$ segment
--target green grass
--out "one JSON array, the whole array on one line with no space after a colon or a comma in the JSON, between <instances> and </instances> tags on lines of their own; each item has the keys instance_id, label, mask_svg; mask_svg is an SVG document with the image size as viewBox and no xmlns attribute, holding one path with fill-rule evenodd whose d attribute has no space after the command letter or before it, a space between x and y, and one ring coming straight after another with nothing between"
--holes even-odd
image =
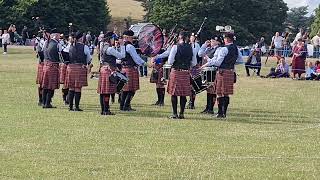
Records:
<instances>
[{"instance_id":1,"label":"green grass","mask_svg":"<svg viewBox=\"0 0 320 180\"><path fill-rule=\"evenodd\" d=\"M196 110L187 110L186 121L172 121L166 118L171 112L169 97L166 95L166 106L162 108L156 108L149 105L154 102L155 96L154 84L150 84L146 78L141 78L141 87L133 101L133 107L139 111L132 113L120 113L117 109L117 103L111 107L117 115L113 117L103 117L99 115L99 101L96 92L97 80L89 80L89 87L84 89L81 105L85 111L80 113L69 112L62 102L60 90L56 92L53 102L58 108L51 110L45 110L37 106L37 97L35 81L36 69L36 61L31 49L9 49L9 55L0 57L0 179L320 179L320 174L319 97L319 82L301 81L296 81L289 79L264 79L253 77L244 77L244 67L238 67L240 76L236 88L236 93L231 99L230 112L227 122L219 121L212 117L199 114L205 104L205 93L199 96L196 103ZM270 62L263 70L264 75L273 64Z\"/></svg>"},{"instance_id":2,"label":"green grass","mask_svg":"<svg viewBox=\"0 0 320 180\"><path fill-rule=\"evenodd\" d=\"M108 5L111 12L112 17L120 19L130 17L133 19L137 20L141 20L145 14L145 13L142 6L141 7L141 3L133 0L107 0Z\"/></svg>"}]
</instances>

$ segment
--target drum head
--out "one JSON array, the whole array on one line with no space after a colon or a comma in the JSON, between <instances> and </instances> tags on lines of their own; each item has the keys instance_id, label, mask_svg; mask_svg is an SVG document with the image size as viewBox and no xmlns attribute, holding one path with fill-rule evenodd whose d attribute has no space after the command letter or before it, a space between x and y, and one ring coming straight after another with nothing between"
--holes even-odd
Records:
<instances>
[{"instance_id":1,"label":"drum head","mask_svg":"<svg viewBox=\"0 0 320 180\"><path fill-rule=\"evenodd\" d=\"M148 24L141 28L141 29L139 33L138 40L139 48L140 48L142 53L148 56L153 56L157 55L160 51L164 43L164 40L162 32L160 28L152 24Z\"/></svg>"},{"instance_id":2,"label":"drum head","mask_svg":"<svg viewBox=\"0 0 320 180\"><path fill-rule=\"evenodd\" d=\"M117 72L115 72L117 77L121 78L119 79L122 80L127 81L128 79L126 76L121 73Z\"/></svg>"}]
</instances>

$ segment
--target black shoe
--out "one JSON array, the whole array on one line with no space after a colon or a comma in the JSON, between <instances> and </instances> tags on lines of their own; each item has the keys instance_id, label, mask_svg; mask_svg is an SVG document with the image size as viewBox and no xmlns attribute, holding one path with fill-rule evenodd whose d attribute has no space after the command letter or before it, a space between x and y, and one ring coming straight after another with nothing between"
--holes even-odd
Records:
<instances>
[{"instance_id":1,"label":"black shoe","mask_svg":"<svg viewBox=\"0 0 320 180\"><path fill-rule=\"evenodd\" d=\"M73 108L69 108L69 111L74 111L74 109Z\"/></svg>"},{"instance_id":2,"label":"black shoe","mask_svg":"<svg viewBox=\"0 0 320 180\"><path fill-rule=\"evenodd\" d=\"M158 101L153 104L151 104L156 106L160 104L160 102Z\"/></svg>"},{"instance_id":3,"label":"black shoe","mask_svg":"<svg viewBox=\"0 0 320 180\"><path fill-rule=\"evenodd\" d=\"M178 119L179 118L177 114L174 114L168 117L170 119Z\"/></svg>"},{"instance_id":4,"label":"black shoe","mask_svg":"<svg viewBox=\"0 0 320 180\"><path fill-rule=\"evenodd\" d=\"M181 114L177 117L180 119L185 119L184 115L182 114Z\"/></svg>"},{"instance_id":5,"label":"black shoe","mask_svg":"<svg viewBox=\"0 0 320 180\"><path fill-rule=\"evenodd\" d=\"M130 108L132 107L130 107L124 108L124 111L130 111L128 112L132 111L136 111L137 110Z\"/></svg>"},{"instance_id":6,"label":"black shoe","mask_svg":"<svg viewBox=\"0 0 320 180\"><path fill-rule=\"evenodd\" d=\"M206 114L208 113L208 109L206 109L201 112L199 113Z\"/></svg>"},{"instance_id":7,"label":"black shoe","mask_svg":"<svg viewBox=\"0 0 320 180\"><path fill-rule=\"evenodd\" d=\"M217 114L216 117L220 119L222 119L226 118L224 114Z\"/></svg>"},{"instance_id":8,"label":"black shoe","mask_svg":"<svg viewBox=\"0 0 320 180\"><path fill-rule=\"evenodd\" d=\"M158 106L162 107L163 105L164 107L164 103L159 103Z\"/></svg>"},{"instance_id":9,"label":"black shoe","mask_svg":"<svg viewBox=\"0 0 320 180\"><path fill-rule=\"evenodd\" d=\"M43 108L46 109L57 108L55 107L50 104L48 105L44 105Z\"/></svg>"},{"instance_id":10,"label":"black shoe","mask_svg":"<svg viewBox=\"0 0 320 180\"><path fill-rule=\"evenodd\" d=\"M214 115L214 111L209 110L205 113Z\"/></svg>"},{"instance_id":11,"label":"black shoe","mask_svg":"<svg viewBox=\"0 0 320 180\"><path fill-rule=\"evenodd\" d=\"M74 111L82 112L83 110L79 108L75 108Z\"/></svg>"},{"instance_id":12,"label":"black shoe","mask_svg":"<svg viewBox=\"0 0 320 180\"><path fill-rule=\"evenodd\" d=\"M115 115L115 114L109 111L105 112L103 112L102 115Z\"/></svg>"}]
</instances>

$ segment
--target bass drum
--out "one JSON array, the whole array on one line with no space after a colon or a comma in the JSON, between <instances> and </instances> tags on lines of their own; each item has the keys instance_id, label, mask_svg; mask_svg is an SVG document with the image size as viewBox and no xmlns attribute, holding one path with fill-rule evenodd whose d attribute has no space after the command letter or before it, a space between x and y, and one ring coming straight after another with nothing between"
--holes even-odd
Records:
<instances>
[{"instance_id":1,"label":"bass drum","mask_svg":"<svg viewBox=\"0 0 320 180\"><path fill-rule=\"evenodd\" d=\"M149 23L139 23L134 25L133 24L130 28L134 33L134 37L137 41L138 48L140 49L141 53L149 57L154 56L158 54L162 48L164 43L164 38L161 29L157 26L153 24Z\"/></svg>"}]
</instances>

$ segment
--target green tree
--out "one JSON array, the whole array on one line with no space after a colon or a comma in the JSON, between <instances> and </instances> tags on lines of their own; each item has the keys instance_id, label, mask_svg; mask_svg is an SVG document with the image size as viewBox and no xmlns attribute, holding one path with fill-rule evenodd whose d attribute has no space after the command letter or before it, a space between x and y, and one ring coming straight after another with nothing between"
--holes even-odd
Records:
<instances>
[{"instance_id":1,"label":"green tree","mask_svg":"<svg viewBox=\"0 0 320 180\"><path fill-rule=\"evenodd\" d=\"M105 29L110 21L109 9L105 0L67 0L69 1L61 0L0 0L0 5L2 14L0 14L0 27L7 28L9 24L16 24L19 30L25 25L32 29L36 30L36 23L41 23L42 26L48 26L53 28L57 28L58 30L67 33L69 30L68 24L73 23L77 30L86 31L90 30L95 33ZM31 17L40 17L40 21L34 22Z\"/></svg>"},{"instance_id":2,"label":"green tree","mask_svg":"<svg viewBox=\"0 0 320 180\"><path fill-rule=\"evenodd\" d=\"M312 29L310 36L311 34L311 37L315 36L317 32L318 33L320 30L320 4L319 7L315 10L316 14L315 12L315 18L311 26L311 31Z\"/></svg>"},{"instance_id":3,"label":"green tree","mask_svg":"<svg viewBox=\"0 0 320 180\"><path fill-rule=\"evenodd\" d=\"M150 20L164 28L170 28L177 23L179 27L195 32L197 31L204 17L209 17L205 28L212 32L214 31L216 25L231 25L237 34L238 44L246 44L255 42L260 36L271 37L275 31L281 31L284 27L283 22L285 21L288 9L283 0L204 0L152 0L152 7L150 16Z\"/></svg>"},{"instance_id":4,"label":"green tree","mask_svg":"<svg viewBox=\"0 0 320 180\"><path fill-rule=\"evenodd\" d=\"M291 8L289 12L285 23L287 27L287 28L291 30L291 32L296 33L298 32L300 28L304 28L305 29L310 27L313 20L314 16L307 17L308 11L308 6L300 6L302 7L292 8Z\"/></svg>"}]
</instances>

